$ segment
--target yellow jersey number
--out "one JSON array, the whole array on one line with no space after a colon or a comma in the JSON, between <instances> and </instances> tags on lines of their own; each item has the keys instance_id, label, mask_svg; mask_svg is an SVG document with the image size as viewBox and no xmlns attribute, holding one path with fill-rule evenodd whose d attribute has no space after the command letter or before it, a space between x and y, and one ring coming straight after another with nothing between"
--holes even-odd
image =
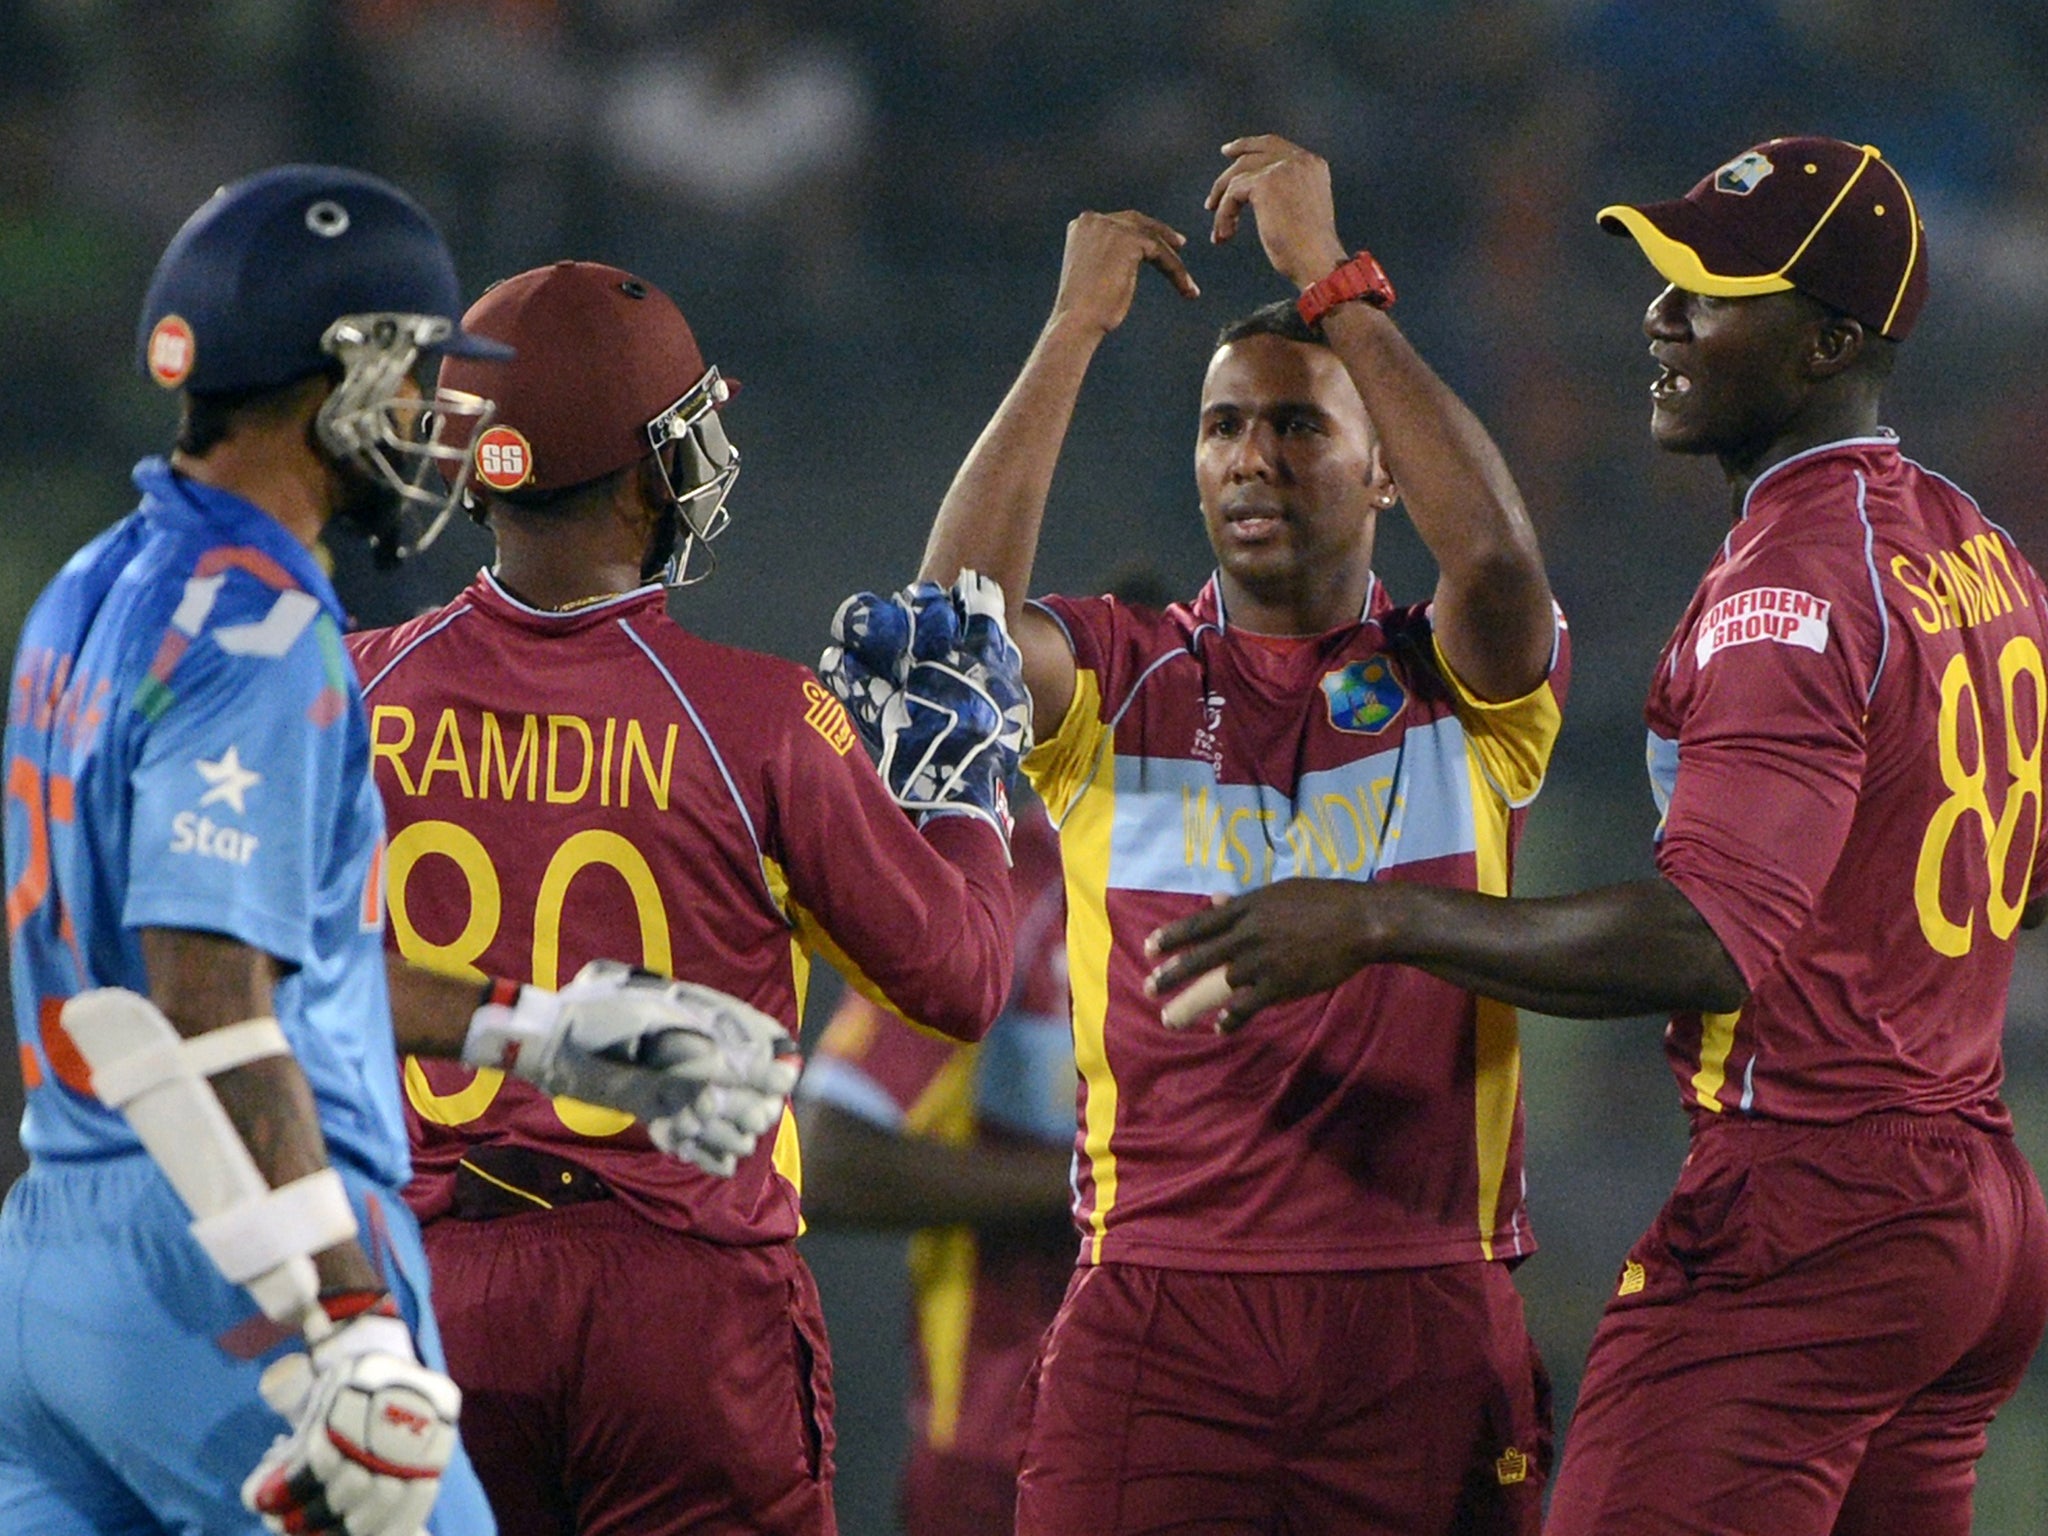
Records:
<instances>
[{"instance_id":1,"label":"yellow jersey number","mask_svg":"<svg viewBox=\"0 0 2048 1536\"><path fill-rule=\"evenodd\" d=\"M1953 959L1967 954L1973 945L1977 912L1973 906L1953 920L1943 902L1942 873L1948 847L1966 820L1972 820L1984 839L1990 881L1983 905L1991 932L2002 941L2017 929L2026 902L2043 813L2044 710L2048 710L2048 676L2039 647L2029 636L2017 636L2007 642L1998 658L2005 765L1998 810L1994 813L1990 791L1992 750L1975 684L1962 654L1951 658L1942 677L1937 743L1941 776L1950 792L1929 821L1920 848L1915 875L1914 898L1922 932L1935 951ZM2034 732L2031 742L2021 740L2016 703L2017 686L2022 676L2032 681ZM2018 844L2017 895L2007 895L2013 885L2012 853ZM1975 761L1965 766L1966 749Z\"/></svg>"},{"instance_id":2,"label":"yellow jersey number","mask_svg":"<svg viewBox=\"0 0 2048 1536\"><path fill-rule=\"evenodd\" d=\"M429 819L408 825L392 839L387 856L389 916L399 950L406 959L435 970L485 979L476 962L498 935L503 909L503 890L495 865L481 841L467 829L448 821ZM536 985L550 989L559 987L561 921L571 882L585 869L598 864L621 875L632 895L640 932L642 965L668 975L672 965L670 929L660 889L644 856L625 838L608 830L588 829L566 838L547 863L535 900L531 975ZM415 867L428 856L442 856L453 862L467 885L468 913L461 931L448 943L434 943L421 935L409 917L408 882ZM501 1071L480 1069L467 1087L437 1095L416 1060L406 1059L405 1091L416 1112L429 1122L457 1126L476 1120L489 1108L503 1084ZM587 1136L611 1136L633 1123L631 1115L560 1096L552 1102L566 1128Z\"/></svg>"}]
</instances>

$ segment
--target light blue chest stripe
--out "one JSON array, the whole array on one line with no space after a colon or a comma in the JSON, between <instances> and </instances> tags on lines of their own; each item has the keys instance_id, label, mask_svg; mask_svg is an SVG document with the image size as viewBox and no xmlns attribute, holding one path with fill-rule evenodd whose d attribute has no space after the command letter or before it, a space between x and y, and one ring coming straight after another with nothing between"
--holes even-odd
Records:
<instances>
[{"instance_id":1,"label":"light blue chest stripe","mask_svg":"<svg viewBox=\"0 0 2048 1536\"><path fill-rule=\"evenodd\" d=\"M1115 814L1108 885L1112 889L1198 895L1235 894L1285 878L1303 876L1368 881L1385 868L1475 852L1476 840L1465 734L1453 716L1407 732L1404 744L1332 769L1303 774L1292 797L1267 785L1219 784L1209 764L1187 759L1117 758Z\"/></svg>"}]
</instances>

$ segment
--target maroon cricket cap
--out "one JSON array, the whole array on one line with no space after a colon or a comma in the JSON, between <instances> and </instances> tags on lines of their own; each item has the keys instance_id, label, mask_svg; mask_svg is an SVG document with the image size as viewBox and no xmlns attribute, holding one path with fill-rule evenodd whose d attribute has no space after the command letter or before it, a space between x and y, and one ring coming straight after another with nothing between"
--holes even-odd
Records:
<instances>
[{"instance_id":1,"label":"maroon cricket cap","mask_svg":"<svg viewBox=\"0 0 2048 1536\"><path fill-rule=\"evenodd\" d=\"M1804 135L1770 140L1740 154L1704 178L1681 199L1638 205L1617 204L1599 210L1599 222L1611 233L1632 235L1661 275L1681 290L1721 296L1749 296L1796 289L1895 340L1908 335L1927 298L1928 284L1925 233L1910 191L1876 147Z\"/></svg>"},{"instance_id":2,"label":"maroon cricket cap","mask_svg":"<svg viewBox=\"0 0 2048 1536\"><path fill-rule=\"evenodd\" d=\"M489 288L463 316L464 331L514 346L517 356L507 363L448 357L440 369L439 386L495 401L495 421L478 438L476 480L495 491L550 490L576 485L634 464L653 450L646 428L705 378L707 366L683 313L659 289L621 269L597 263L562 261L505 279Z\"/></svg>"}]
</instances>

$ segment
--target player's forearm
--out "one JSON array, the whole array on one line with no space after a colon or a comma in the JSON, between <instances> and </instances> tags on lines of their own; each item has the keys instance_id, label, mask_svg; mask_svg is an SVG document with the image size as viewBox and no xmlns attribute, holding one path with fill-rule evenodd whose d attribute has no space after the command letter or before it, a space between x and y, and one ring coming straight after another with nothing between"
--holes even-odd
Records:
<instances>
[{"instance_id":1,"label":"player's forearm","mask_svg":"<svg viewBox=\"0 0 2048 1536\"><path fill-rule=\"evenodd\" d=\"M965 565L999 581L1013 616L1025 601L1049 490L1085 374L1104 336L1099 328L1056 312L1043 329L1022 371L963 462L936 516L919 577L949 585Z\"/></svg>"},{"instance_id":2,"label":"player's forearm","mask_svg":"<svg viewBox=\"0 0 2048 1536\"><path fill-rule=\"evenodd\" d=\"M1007 863L999 838L983 822L971 817L953 816L931 819L920 831L960 874L962 899L935 905L916 959L921 973L909 987L890 995L907 1016L949 1037L968 1042L979 1041L999 1015L1009 996L1014 967L1014 896Z\"/></svg>"},{"instance_id":3,"label":"player's forearm","mask_svg":"<svg viewBox=\"0 0 2048 1536\"><path fill-rule=\"evenodd\" d=\"M896 1134L829 1105L813 1103L798 1110L805 1165L803 1210L810 1225L905 1229L965 1225L983 1229L1050 1226L1065 1221L1069 1203L1070 1153L1058 1148L992 1143L958 1146Z\"/></svg>"},{"instance_id":4,"label":"player's forearm","mask_svg":"<svg viewBox=\"0 0 2048 1536\"><path fill-rule=\"evenodd\" d=\"M400 1052L458 1060L462 1057L463 1044L481 999L480 982L424 969L387 950L387 974L394 1030Z\"/></svg>"},{"instance_id":5,"label":"player's forearm","mask_svg":"<svg viewBox=\"0 0 2048 1536\"><path fill-rule=\"evenodd\" d=\"M1378 433L1386 461L1414 525L1439 566L1436 624L1440 642L1463 681L1482 697L1497 700L1519 697L1540 683L1551 652L1552 618L1551 596L1536 534L1508 467L1484 426L1411 346L1388 315L1362 303L1335 306L1323 319L1324 329L1362 397Z\"/></svg>"},{"instance_id":6,"label":"player's forearm","mask_svg":"<svg viewBox=\"0 0 2048 1536\"><path fill-rule=\"evenodd\" d=\"M1383 959L1411 964L1482 995L1558 1016L1593 1018L1687 1011L1718 1012L1738 1008L1748 993L1741 975L1704 918L1669 881L1655 879L1553 898L1506 899L1425 886L1391 885L1386 933L1374 947Z\"/></svg>"},{"instance_id":7,"label":"player's forearm","mask_svg":"<svg viewBox=\"0 0 2048 1536\"><path fill-rule=\"evenodd\" d=\"M278 968L273 957L222 935L171 929L145 929L142 944L151 999L182 1037L189 1039L244 1020L271 1015ZM211 1079L214 1092L264 1180L273 1190L330 1166L310 1088L298 1063L288 1056L266 1057L219 1073ZM352 1241L312 1255L323 1291L381 1288L377 1271L359 1244Z\"/></svg>"}]
</instances>

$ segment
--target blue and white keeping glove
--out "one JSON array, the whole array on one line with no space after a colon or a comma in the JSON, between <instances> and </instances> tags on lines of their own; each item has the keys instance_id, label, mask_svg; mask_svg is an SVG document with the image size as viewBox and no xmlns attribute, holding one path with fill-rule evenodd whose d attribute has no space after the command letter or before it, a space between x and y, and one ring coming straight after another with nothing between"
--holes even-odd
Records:
<instances>
[{"instance_id":1,"label":"blue and white keeping glove","mask_svg":"<svg viewBox=\"0 0 2048 1536\"><path fill-rule=\"evenodd\" d=\"M819 671L828 688L845 704L898 804L921 815L974 814L1009 838L1008 782L1029 742L1031 707L1022 674L1022 657L1004 626L1005 605L998 583L965 569L951 590L921 582L888 598L861 593L843 603L833 619L834 644L822 656Z\"/></svg>"},{"instance_id":2,"label":"blue and white keeping glove","mask_svg":"<svg viewBox=\"0 0 2048 1536\"><path fill-rule=\"evenodd\" d=\"M909 667L915 618L906 592L885 597L862 591L846 598L832 617L830 630L834 643L823 652L818 669L822 681L847 710L871 759L879 759L883 749L882 716L890 700L899 692Z\"/></svg>"}]
</instances>

